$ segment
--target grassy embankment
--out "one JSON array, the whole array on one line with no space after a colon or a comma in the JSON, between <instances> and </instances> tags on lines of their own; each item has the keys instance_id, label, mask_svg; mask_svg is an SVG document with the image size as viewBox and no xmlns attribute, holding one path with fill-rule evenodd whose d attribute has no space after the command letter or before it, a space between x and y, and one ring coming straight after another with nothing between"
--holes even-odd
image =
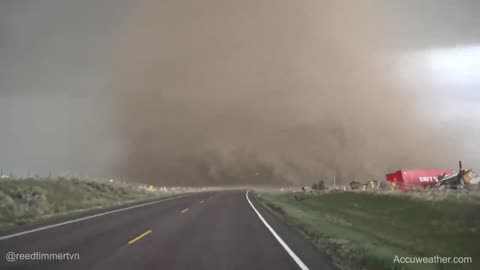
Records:
<instances>
[{"instance_id":1,"label":"grassy embankment","mask_svg":"<svg viewBox=\"0 0 480 270\"><path fill-rule=\"evenodd\" d=\"M73 213L80 211L101 208L106 208L131 202L149 199L167 194L160 192L151 192L134 186L85 181L73 179L41 180L28 179L24 180L0 180L0 231L8 230L20 225L35 223L51 218Z\"/></svg>"},{"instance_id":2,"label":"grassy embankment","mask_svg":"<svg viewBox=\"0 0 480 270\"><path fill-rule=\"evenodd\" d=\"M323 194L308 195L304 201L296 201L293 194L262 194L259 199L270 208L282 216L290 223L298 228L332 259L335 265L342 269L480 269L480 200L454 196L444 196L440 199L424 199L417 195L413 196L347 192L335 192ZM473 264L393 264L396 255L401 256L450 256L473 257Z\"/></svg>"}]
</instances>

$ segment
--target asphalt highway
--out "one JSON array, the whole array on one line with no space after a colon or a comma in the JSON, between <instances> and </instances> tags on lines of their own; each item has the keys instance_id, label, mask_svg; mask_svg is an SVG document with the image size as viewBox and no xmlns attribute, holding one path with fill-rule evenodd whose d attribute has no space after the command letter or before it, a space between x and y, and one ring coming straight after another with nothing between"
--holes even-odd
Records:
<instances>
[{"instance_id":1,"label":"asphalt highway","mask_svg":"<svg viewBox=\"0 0 480 270\"><path fill-rule=\"evenodd\" d=\"M328 262L311 243L258 202L252 192L240 191L226 191L224 192L206 192L184 195L160 200L127 208L120 208L109 212L83 216L30 228L26 231L11 232L0 236L0 269L93 269L97 270L112 269L160 269L164 270L175 269L223 270L236 269L273 269L280 270L333 269Z\"/></svg>"}]
</instances>

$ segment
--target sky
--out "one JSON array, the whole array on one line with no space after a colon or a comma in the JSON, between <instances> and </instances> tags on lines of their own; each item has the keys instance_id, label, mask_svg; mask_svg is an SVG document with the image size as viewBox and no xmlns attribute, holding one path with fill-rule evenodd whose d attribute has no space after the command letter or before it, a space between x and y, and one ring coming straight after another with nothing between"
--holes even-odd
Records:
<instances>
[{"instance_id":1,"label":"sky","mask_svg":"<svg viewBox=\"0 0 480 270\"><path fill-rule=\"evenodd\" d=\"M82 1L38 0L23 1L0 1L0 167L9 172L40 175L73 173L87 177L116 177L133 181L170 185L213 185L311 183L320 179L331 180L335 175L340 183L384 177L386 173L405 168L455 168L460 158L467 167L479 168L480 160L475 151L480 145L475 136L479 132L480 68L480 3L474 0L343 1L323 0L165 1L90 0Z\"/></svg>"}]
</instances>

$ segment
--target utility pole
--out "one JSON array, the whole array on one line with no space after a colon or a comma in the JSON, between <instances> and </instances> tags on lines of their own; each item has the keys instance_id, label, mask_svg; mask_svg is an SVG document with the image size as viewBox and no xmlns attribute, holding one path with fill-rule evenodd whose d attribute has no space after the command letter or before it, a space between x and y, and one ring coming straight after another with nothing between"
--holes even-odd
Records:
<instances>
[{"instance_id":1,"label":"utility pole","mask_svg":"<svg viewBox=\"0 0 480 270\"><path fill-rule=\"evenodd\" d=\"M334 182L333 186L334 188L332 189L336 190L336 175L334 175L333 184Z\"/></svg>"}]
</instances>

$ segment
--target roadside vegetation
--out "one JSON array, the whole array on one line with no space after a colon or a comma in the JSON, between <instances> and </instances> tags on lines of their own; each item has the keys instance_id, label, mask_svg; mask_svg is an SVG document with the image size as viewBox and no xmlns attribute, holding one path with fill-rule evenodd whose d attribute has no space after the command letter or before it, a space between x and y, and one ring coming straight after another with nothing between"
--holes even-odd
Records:
<instances>
[{"instance_id":1,"label":"roadside vegetation","mask_svg":"<svg viewBox=\"0 0 480 270\"><path fill-rule=\"evenodd\" d=\"M325 253L330 257L335 265L341 269L480 269L480 198L477 193L459 195L455 192L402 194L397 193L343 192L311 192L303 195L301 201L292 194L262 194L258 197L268 207L295 226L309 238ZM472 257L473 264L393 264L396 255L403 256L429 257L438 255L448 257Z\"/></svg>"},{"instance_id":2,"label":"roadside vegetation","mask_svg":"<svg viewBox=\"0 0 480 270\"><path fill-rule=\"evenodd\" d=\"M31 179L16 179L0 180L0 231L5 231L17 226L33 223L57 216L98 208L106 208L130 202L149 199L166 194L166 192L154 191L146 189L141 186L115 183L88 181L73 179L58 178L58 179L43 180Z\"/></svg>"}]
</instances>

